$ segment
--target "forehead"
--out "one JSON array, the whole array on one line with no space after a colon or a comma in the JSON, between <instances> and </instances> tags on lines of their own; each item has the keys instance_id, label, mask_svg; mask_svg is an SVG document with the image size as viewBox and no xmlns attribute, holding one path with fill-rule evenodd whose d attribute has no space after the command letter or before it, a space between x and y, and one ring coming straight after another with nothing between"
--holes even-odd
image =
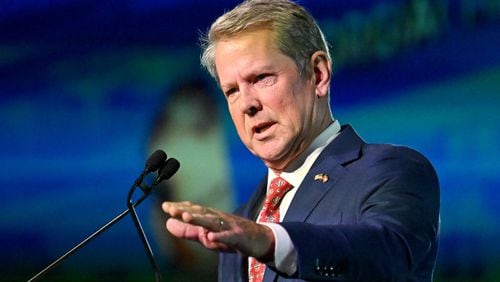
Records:
<instances>
[{"instance_id":1,"label":"forehead","mask_svg":"<svg viewBox=\"0 0 500 282\"><path fill-rule=\"evenodd\" d=\"M233 35L220 38L217 42L215 46L215 56L216 60L223 56L228 55L228 52L236 52L240 51L252 54L260 52L262 53L273 52L279 52L279 48L277 46L274 33L268 29L256 29L242 32Z\"/></svg>"},{"instance_id":2,"label":"forehead","mask_svg":"<svg viewBox=\"0 0 500 282\"><path fill-rule=\"evenodd\" d=\"M261 29L262 30L249 31L228 37L220 39L215 46L215 62L218 75L221 78L230 73L248 71L258 67L265 68L269 68L279 63L288 57L281 53L277 46L274 34L271 30Z\"/></svg>"}]
</instances>

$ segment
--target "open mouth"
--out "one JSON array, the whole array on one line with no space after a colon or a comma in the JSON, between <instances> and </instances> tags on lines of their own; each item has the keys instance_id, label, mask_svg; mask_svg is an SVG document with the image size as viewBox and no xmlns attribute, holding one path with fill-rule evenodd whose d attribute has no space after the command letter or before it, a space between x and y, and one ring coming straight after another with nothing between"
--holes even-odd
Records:
<instances>
[{"instance_id":1,"label":"open mouth","mask_svg":"<svg viewBox=\"0 0 500 282\"><path fill-rule=\"evenodd\" d=\"M257 134L259 134L265 131L271 127L274 123L275 122L266 122L268 123L264 123L257 125L259 126L254 127L254 132Z\"/></svg>"}]
</instances>

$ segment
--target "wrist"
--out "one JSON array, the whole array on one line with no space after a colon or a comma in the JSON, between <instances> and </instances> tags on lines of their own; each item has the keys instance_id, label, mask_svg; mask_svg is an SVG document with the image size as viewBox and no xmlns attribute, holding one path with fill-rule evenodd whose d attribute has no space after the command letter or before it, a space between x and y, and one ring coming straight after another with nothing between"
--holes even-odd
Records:
<instances>
[{"instance_id":1,"label":"wrist","mask_svg":"<svg viewBox=\"0 0 500 282\"><path fill-rule=\"evenodd\" d=\"M265 225L262 225L265 231L265 235L267 244L267 248L265 248L266 250L262 256L258 258L257 259L263 263L268 263L274 261L275 253L275 243L276 245L274 233L271 228Z\"/></svg>"}]
</instances>

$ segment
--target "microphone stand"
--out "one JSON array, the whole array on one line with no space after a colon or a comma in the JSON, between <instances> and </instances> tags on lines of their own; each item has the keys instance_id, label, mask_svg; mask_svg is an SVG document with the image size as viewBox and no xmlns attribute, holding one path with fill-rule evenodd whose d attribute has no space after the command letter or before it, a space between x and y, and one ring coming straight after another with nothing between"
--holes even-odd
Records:
<instances>
[{"instance_id":1,"label":"microphone stand","mask_svg":"<svg viewBox=\"0 0 500 282\"><path fill-rule=\"evenodd\" d=\"M155 281L157 282L161 281L161 276L158 265L155 259L150 245L141 224L134 207L135 205L132 200L132 197L137 187L140 187L143 192L144 192L143 197L148 196L152 188L142 185L134 186L130 189L127 200L127 205L134 223L147 255L150 261L150 263L153 268L155 275Z\"/></svg>"},{"instance_id":2,"label":"microphone stand","mask_svg":"<svg viewBox=\"0 0 500 282\"><path fill-rule=\"evenodd\" d=\"M144 232L136 215L134 207L138 205L149 195L152 188L142 184L143 177L146 173L144 171L134 183L130 190L129 195L129 203L127 204L128 208L93 233L89 236L53 262L41 271L27 281L30 282L35 281L40 278L59 264L68 257L84 246L96 237L108 229L123 218L130 212L133 214L134 222L139 230L142 239L145 240L149 247L147 240L145 237ZM131 203L130 199L133 192L137 186L140 186L144 193L135 203ZM155 276L157 276L157 282L159 275L158 267L153 257L152 261L155 269ZM150 258L151 260L152 253L149 248L148 256L151 252Z\"/></svg>"}]
</instances>

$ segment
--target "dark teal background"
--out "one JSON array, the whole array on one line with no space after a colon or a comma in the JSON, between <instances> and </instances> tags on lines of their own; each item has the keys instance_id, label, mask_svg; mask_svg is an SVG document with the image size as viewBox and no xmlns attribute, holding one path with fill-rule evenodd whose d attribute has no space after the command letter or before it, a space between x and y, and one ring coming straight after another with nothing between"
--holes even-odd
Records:
<instances>
[{"instance_id":1,"label":"dark teal background","mask_svg":"<svg viewBox=\"0 0 500 282\"><path fill-rule=\"evenodd\" d=\"M98 1L87 0L57 1L0 0L0 280L25 281L124 209L128 189L142 169L149 150L147 146L156 117L169 97L169 92L181 81L200 76L209 83L220 106L225 107L225 102L212 81L199 67L198 34L206 29L218 15L234 6L237 1ZM331 93L333 114L342 123L351 123L366 141L405 144L425 154L435 166L441 182L442 196L440 252L435 277L437 281L500 281L500 203L498 194L500 183L500 110L500 1L396 1L311 1L300 1L318 20L332 47L334 70ZM119 281L154 280L131 220L126 218L49 274L45 281L61 280L94 281L109 279ZM228 116L225 112L221 118L225 128L235 205L245 200L265 169L239 142ZM149 208L153 201L147 201L137 209L149 235L150 231ZM168 282L169 267L162 266L163 275ZM170 156L176 157L175 151L164 148Z\"/></svg>"}]
</instances>

